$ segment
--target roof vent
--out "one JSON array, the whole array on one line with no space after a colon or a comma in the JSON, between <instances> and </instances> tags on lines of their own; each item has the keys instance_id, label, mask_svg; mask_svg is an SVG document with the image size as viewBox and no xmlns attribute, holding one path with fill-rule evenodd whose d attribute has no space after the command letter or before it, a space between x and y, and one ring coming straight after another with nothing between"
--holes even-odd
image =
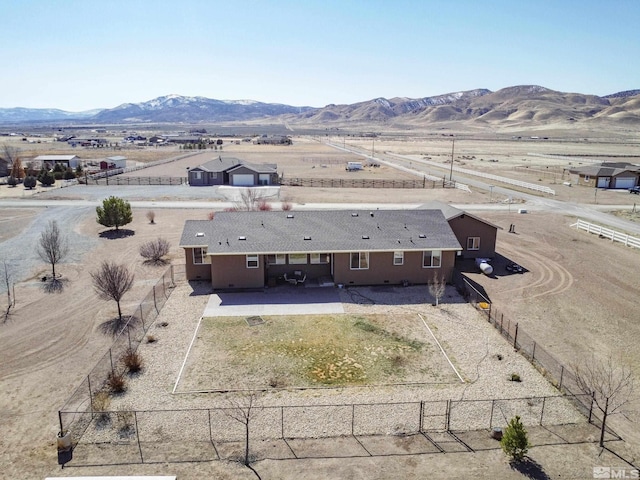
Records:
<instances>
[{"instance_id":1,"label":"roof vent","mask_svg":"<svg viewBox=\"0 0 640 480\"><path fill-rule=\"evenodd\" d=\"M356 212L354 212L350 214L352 215L350 216L354 217L358 217L358 213Z\"/></svg>"},{"instance_id":2,"label":"roof vent","mask_svg":"<svg viewBox=\"0 0 640 480\"><path fill-rule=\"evenodd\" d=\"M304 240L311 240L311 236L304 236Z\"/></svg>"},{"instance_id":3,"label":"roof vent","mask_svg":"<svg viewBox=\"0 0 640 480\"><path fill-rule=\"evenodd\" d=\"M362 239L368 239L370 238L369 235L362 235Z\"/></svg>"},{"instance_id":4,"label":"roof vent","mask_svg":"<svg viewBox=\"0 0 640 480\"><path fill-rule=\"evenodd\" d=\"M239 236L238 239L240 241L245 241L247 239L246 236Z\"/></svg>"},{"instance_id":5,"label":"roof vent","mask_svg":"<svg viewBox=\"0 0 640 480\"><path fill-rule=\"evenodd\" d=\"M419 234L419 238L426 238L426 235L424 234Z\"/></svg>"},{"instance_id":6,"label":"roof vent","mask_svg":"<svg viewBox=\"0 0 640 480\"><path fill-rule=\"evenodd\" d=\"M204 237L205 235L205 233L203 232L198 232L194 235L197 237Z\"/></svg>"},{"instance_id":7,"label":"roof vent","mask_svg":"<svg viewBox=\"0 0 640 480\"><path fill-rule=\"evenodd\" d=\"M294 218L294 215L292 214L287 214L287 217L286 218L290 219Z\"/></svg>"}]
</instances>

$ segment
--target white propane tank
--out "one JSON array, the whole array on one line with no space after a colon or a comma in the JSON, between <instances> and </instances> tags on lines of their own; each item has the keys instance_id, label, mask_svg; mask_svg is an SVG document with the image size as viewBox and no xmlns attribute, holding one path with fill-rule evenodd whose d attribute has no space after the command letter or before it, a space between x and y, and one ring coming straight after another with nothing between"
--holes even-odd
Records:
<instances>
[{"instance_id":1,"label":"white propane tank","mask_svg":"<svg viewBox=\"0 0 640 480\"><path fill-rule=\"evenodd\" d=\"M486 275L491 275L493 272L493 268L489 263L483 262L481 263L480 263L479 267L482 273Z\"/></svg>"},{"instance_id":2,"label":"white propane tank","mask_svg":"<svg viewBox=\"0 0 640 480\"><path fill-rule=\"evenodd\" d=\"M491 260L488 258L476 258L475 262L478 267L483 274L487 275L487 276L492 274L493 272L493 268L488 262Z\"/></svg>"}]
</instances>

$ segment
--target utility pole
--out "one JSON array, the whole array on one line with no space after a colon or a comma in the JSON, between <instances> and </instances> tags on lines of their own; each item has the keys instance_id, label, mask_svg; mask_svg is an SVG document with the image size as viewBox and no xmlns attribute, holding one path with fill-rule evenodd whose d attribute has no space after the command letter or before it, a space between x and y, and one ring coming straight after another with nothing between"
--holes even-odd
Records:
<instances>
[{"instance_id":1,"label":"utility pole","mask_svg":"<svg viewBox=\"0 0 640 480\"><path fill-rule=\"evenodd\" d=\"M450 183L452 180L453 167L454 159L454 153L455 141L455 137L452 141L452 148L451 159L450 178L449 177Z\"/></svg>"}]
</instances>

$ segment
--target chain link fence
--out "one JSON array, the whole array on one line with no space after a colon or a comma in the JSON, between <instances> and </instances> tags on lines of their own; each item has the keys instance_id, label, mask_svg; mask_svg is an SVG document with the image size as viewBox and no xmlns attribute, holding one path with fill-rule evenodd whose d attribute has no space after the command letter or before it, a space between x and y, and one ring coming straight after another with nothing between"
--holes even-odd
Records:
<instances>
[{"instance_id":1,"label":"chain link fence","mask_svg":"<svg viewBox=\"0 0 640 480\"><path fill-rule=\"evenodd\" d=\"M72 438L79 439L94 418L93 411L98 407L94 403L99 392L104 391L109 375L123 370L123 358L129 351L135 352L140 344L144 339L148 329L157 317L169 296L177 281L184 279L185 275L185 265L170 265L156 283L138 305L130 314L126 322L117 333L111 346L81 383L70 396L59 412L60 432L68 431L72 433Z\"/></svg>"},{"instance_id":2,"label":"chain link fence","mask_svg":"<svg viewBox=\"0 0 640 480\"><path fill-rule=\"evenodd\" d=\"M506 399L425 401L390 403L329 405L254 406L250 413L241 405L229 408L159 410L147 411L68 412L64 415L82 415L88 422L77 442L74 455L76 464L90 464L99 447L107 445L114 450L106 457L102 448L101 464L112 462L145 463L161 461L205 461L238 458L242 452L248 429L250 443L258 446L273 443L267 450L254 452L252 460L272 458L275 442L281 442L279 448L289 449L293 457L299 458L324 439L326 445L352 438L356 440L355 449L362 438L381 437L376 443L378 455L394 454L393 439L385 446L383 438L403 438L414 435L423 435L428 439L439 433L451 432L455 434L473 431L490 431L497 426L504 428L512 416L519 415L525 425L531 428L572 424L584 427L589 433L587 418L575 411L566 396L539 397ZM359 456L356 452L345 456Z\"/></svg>"}]
</instances>

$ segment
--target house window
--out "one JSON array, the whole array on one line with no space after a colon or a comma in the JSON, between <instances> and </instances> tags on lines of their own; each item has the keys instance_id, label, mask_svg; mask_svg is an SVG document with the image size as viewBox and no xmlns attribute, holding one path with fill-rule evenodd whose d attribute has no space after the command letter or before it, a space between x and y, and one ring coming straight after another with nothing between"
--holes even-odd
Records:
<instances>
[{"instance_id":1,"label":"house window","mask_svg":"<svg viewBox=\"0 0 640 480\"><path fill-rule=\"evenodd\" d=\"M430 251L423 251L423 268L437 268L441 266L441 250L434 250Z\"/></svg>"},{"instance_id":2,"label":"house window","mask_svg":"<svg viewBox=\"0 0 640 480\"><path fill-rule=\"evenodd\" d=\"M586 182L590 181L590 177L589 175L585 175L584 177L584 181Z\"/></svg>"},{"instance_id":3,"label":"house window","mask_svg":"<svg viewBox=\"0 0 640 480\"><path fill-rule=\"evenodd\" d=\"M467 250L479 250L480 248L480 237L468 237L467 240Z\"/></svg>"},{"instance_id":4,"label":"house window","mask_svg":"<svg viewBox=\"0 0 640 480\"><path fill-rule=\"evenodd\" d=\"M192 249L193 257L193 264L203 264L205 263L206 247L197 247Z\"/></svg>"},{"instance_id":5,"label":"house window","mask_svg":"<svg viewBox=\"0 0 640 480\"><path fill-rule=\"evenodd\" d=\"M282 265L286 264L286 255L284 254L273 254L267 256L267 263L270 265Z\"/></svg>"},{"instance_id":6,"label":"house window","mask_svg":"<svg viewBox=\"0 0 640 480\"><path fill-rule=\"evenodd\" d=\"M307 254L289 254L288 256L289 264L307 264Z\"/></svg>"},{"instance_id":7,"label":"house window","mask_svg":"<svg viewBox=\"0 0 640 480\"><path fill-rule=\"evenodd\" d=\"M329 263L329 254L325 253L311 253L310 256L310 263L313 264L325 264Z\"/></svg>"},{"instance_id":8,"label":"house window","mask_svg":"<svg viewBox=\"0 0 640 480\"><path fill-rule=\"evenodd\" d=\"M350 268L353 270L360 270L369 269L369 252L352 252L351 257Z\"/></svg>"},{"instance_id":9,"label":"house window","mask_svg":"<svg viewBox=\"0 0 640 480\"><path fill-rule=\"evenodd\" d=\"M249 268L258 268L259 266L258 258L258 254L250 254L246 255L246 267Z\"/></svg>"},{"instance_id":10,"label":"house window","mask_svg":"<svg viewBox=\"0 0 640 480\"><path fill-rule=\"evenodd\" d=\"M393 265L403 265L404 261L404 252L402 251L395 251L393 254Z\"/></svg>"},{"instance_id":11,"label":"house window","mask_svg":"<svg viewBox=\"0 0 640 480\"><path fill-rule=\"evenodd\" d=\"M218 173L216 172L210 172L209 174L209 178L212 179L217 179L218 175Z\"/></svg>"},{"instance_id":12,"label":"house window","mask_svg":"<svg viewBox=\"0 0 640 480\"><path fill-rule=\"evenodd\" d=\"M202 178L202 172L200 171L195 171L194 173L193 171L196 180L201 180Z\"/></svg>"}]
</instances>

